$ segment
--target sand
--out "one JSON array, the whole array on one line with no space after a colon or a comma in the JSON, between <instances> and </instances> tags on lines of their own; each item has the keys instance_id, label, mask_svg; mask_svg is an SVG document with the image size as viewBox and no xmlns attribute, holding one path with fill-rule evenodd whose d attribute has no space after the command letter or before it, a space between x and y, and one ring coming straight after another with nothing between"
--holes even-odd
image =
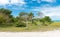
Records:
<instances>
[{"instance_id":1,"label":"sand","mask_svg":"<svg viewBox=\"0 0 60 37\"><path fill-rule=\"evenodd\" d=\"M0 32L0 37L60 37L60 30L56 30L52 31L42 32Z\"/></svg>"}]
</instances>

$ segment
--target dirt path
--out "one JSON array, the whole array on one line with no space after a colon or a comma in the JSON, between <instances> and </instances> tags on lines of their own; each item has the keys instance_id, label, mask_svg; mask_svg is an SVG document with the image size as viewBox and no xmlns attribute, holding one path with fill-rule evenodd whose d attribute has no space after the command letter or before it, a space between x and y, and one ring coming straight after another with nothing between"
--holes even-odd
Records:
<instances>
[{"instance_id":1,"label":"dirt path","mask_svg":"<svg viewBox=\"0 0 60 37\"><path fill-rule=\"evenodd\" d=\"M0 32L0 37L60 37L60 30L54 30L56 31L52 31L42 32Z\"/></svg>"}]
</instances>

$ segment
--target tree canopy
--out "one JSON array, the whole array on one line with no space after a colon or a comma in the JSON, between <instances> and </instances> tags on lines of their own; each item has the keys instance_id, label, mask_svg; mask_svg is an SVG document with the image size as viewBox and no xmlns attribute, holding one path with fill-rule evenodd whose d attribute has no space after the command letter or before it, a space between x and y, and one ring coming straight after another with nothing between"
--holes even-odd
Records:
<instances>
[{"instance_id":1,"label":"tree canopy","mask_svg":"<svg viewBox=\"0 0 60 37\"><path fill-rule=\"evenodd\" d=\"M8 9L2 8L0 10L0 24L3 25L7 25L11 24L9 25L13 24L15 24L13 25L20 27L18 26L22 27L20 26L26 27L26 25L33 25L35 22L35 24L38 23L37 25L41 23L41 21L44 25L47 21L47 23L51 23L52 21L50 17L49 16L45 16L44 18L33 19L35 17L34 14L35 13L29 12L21 12L20 11L19 16L16 17L16 18L11 15L12 11ZM41 16L40 13L37 15ZM39 21L37 20L39 19Z\"/></svg>"}]
</instances>

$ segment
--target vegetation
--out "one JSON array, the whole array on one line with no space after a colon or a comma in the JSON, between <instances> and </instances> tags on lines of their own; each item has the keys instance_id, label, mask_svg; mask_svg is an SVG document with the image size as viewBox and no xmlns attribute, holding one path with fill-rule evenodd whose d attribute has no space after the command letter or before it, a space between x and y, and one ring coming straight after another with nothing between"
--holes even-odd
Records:
<instances>
[{"instance_id":1,"label":"vegetation","mask_svg":"<svg viewBox=\"0 0 60 37\"><path fill-rule=\"evenodd\" d=\"M12 18L11 12L13 12L7 9L2 8L1 10L0 8L0 26L2 26L11 25L12 21L11 22Z\"/></svg>"},{"instance_id":2,"label":"vegetation","mask_svg":"<svg viewBox=\"0 0 60 37\"><path fill-rule=\"evenodd\" d=\"M50 25L53 23L51 19L49 16L46 16L42 18L43 15L42 14L40 15L40 14L37 14L39 16L39 18L36 17L36 18L34 18L35 16L34 16L34 13L30 12L28 14L27 12L20 12L19 16L16 17L14 17L11 15L12 11L8 10L8 9L4 9L4 8L2 8L0 9L0 27L1 29L0 30L4 30L5 29L6 31L9 31L10 30L10 31L14 31L14 30L20 31L21 28L21 31L26 31L27 30L27 31L35 30L36 31L36 29L39 30L42 28L42 29L44 30L45 28L48 28L53 26ZM5 29L6 28L8 27L9 29ZM44 29L43 29L44 26ZM41 18L40 18L41 17Z\"/></svg>"}]
</instances>

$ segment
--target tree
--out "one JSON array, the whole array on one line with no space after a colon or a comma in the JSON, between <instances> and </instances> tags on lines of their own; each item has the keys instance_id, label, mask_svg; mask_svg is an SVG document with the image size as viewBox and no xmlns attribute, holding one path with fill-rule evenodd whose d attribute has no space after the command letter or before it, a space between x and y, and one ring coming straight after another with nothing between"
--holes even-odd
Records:
<instances>
[{"instance_id":1,"label":"tree","mask_svg":"<svg viewBox=\"0 0 60 37\"><path fill-rule=\"evenodd\" d=\"M52 21L50 17L49 16L45 16L45 18L44 18L46 22L52 23Z\"/></svg>"},{"instance_id":2,"label":"tree","mask_svg":"<svg viewBox=\"0 0 60 37\"><path fill-rule=\"evenodd\" d=\"M2 25L3 24L7 25L8 23L9 25L12 17L11 13L13 12L7 9L1 8L0 11L0 24Z\"/></svg>"},{"instance_id":3,"label":"tree","mask_svg":"<svg viewBox=\"0 0 60 37\"><path fill-rule=\"evenodd\" d=\"M42 24L47 26L48 25L52 23L52 21L50 17L48 16L43 17L45 18L40 19L40 22L42 22Z\"/></svg>"},{"instance_id":4,"label":"tree","mask_svg":"<svg viewBox=\"0 0 60 37\"><path fill-rule=\"evenodd\" d=\"M18 19L17 24L17 26L22 26L23 25L24 27L24 24L27 25L27 20L28 22L27 18L27 14L29 13L24 12L20 12L20 13L17 19Z\"/></svg>"},{"instance_id":5,"label":"tree","mask_svg":"<svg viewBox=\"0 0 60 37\"><path fill-rule=\"evenodd\" d=\"M19 18L18 22L22 23L21 22L26 24L28 27L28 23L30 23L31 22L32 24L32 19L34 15L32 12L28 13L24 12L20 12L19 17Z\"/></svg>"},{"instance_id":6,"label":"tree","mask_svg":"<svg viewBox=\"0 0 60 37\"><path fill-rule=\"evenodd\" d=\"M7 9L1 8L0 11L0 13L7 14L5 15L11 16L12 11L11 11Z\"/></svg>"},{"instance_id":7,"label":"tree","mask_svg":"<svg viewBox=\"0 0 60 37\"><path fill-rule=\"evenodd\" d=\"M26 16L28 14L25 12L20 12L19 16L21 17L22 16Z\"/></svg>"},{"instance_id":8,"label":"tree","mask_svg":"<svg viewBox=\"0 0 60 37\"><path fill-rule=\"evenodd\" d=\"M22 21L26 21L27 17L27 13L25 12L20 12L19 16Z\"/></svg>"},{"instance_id":9,"label":"tree","mask_svg":"<svg viewBox=\"0 0 60 37\"><path fill-rule=\"evenodd\" d=\"M0 15L0 25L4 24L5 22L6 24L7 19L3 16L5 15Z\"/></svg>"},{"instance_id":10,"label":"tree","mask_svg":"<svg viewBox=\"0 0 60 37\"><path fill-rule=\"evenodd\" d=\"M28 20L30 20L32 24L32 18L34 17L34 15L31 11L28 15Z\"/></svg>"}]
</instances>

